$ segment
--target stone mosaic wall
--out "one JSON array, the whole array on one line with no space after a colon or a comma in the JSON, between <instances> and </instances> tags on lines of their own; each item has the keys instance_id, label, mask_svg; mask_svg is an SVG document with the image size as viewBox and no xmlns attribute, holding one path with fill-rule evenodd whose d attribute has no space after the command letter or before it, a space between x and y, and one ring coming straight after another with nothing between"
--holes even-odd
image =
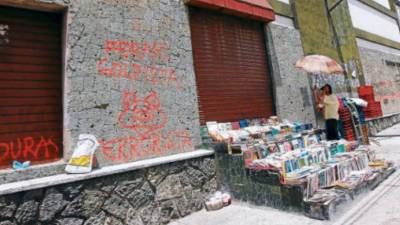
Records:
<instances>
[{"instance_id":1,"label":"stone mosaic wall","mask_svg":"<svg viewBox=\"0 0 400 225\"><path fill-rule=\"evenodd\" d=\"M274 87L275 102L277 115L283 119L287 119L291 121L308 122L315 123L315 116L313 106L312 94L308 78L306 73L294 67L295 62L303 57L302 43L301 42L299 31L297 30L270 23L267 28L268 41L268 52L272 69L272 76Z\"/></svg>"},{"instance_id":2,"label":"stone mosaic wall","mask_svg":"<svg viewBox=\"0 0 400 225\"><path fill-rule=\"evenodd\" d=\"M168 0L87 0L81 1L59 0L18 1L21 5L43 3L65 7L67 11L66 40L66 65L64 79L64 156L68 159L80 133L94 134L102 144L97 155L101 166L121 163L194 150L200 143L198 111L195 80L193 68L188 9L182 1Z\"/></svg>"},{"instance_id":3,"label":"stone mosaic wall","mask_svg":"<svg viewBox=\"0 0 400 225\"><path fill-rule=\"evenodd\" d=\"M107 224L120 225L140 225L151 224L155 225L166 224L172 220L185 216L191 213L202 209L204 199L217 190L217 183L215 171L215 163L213 158L207 157L186 161L173 163L141 170L79 182L41 189L18 193L0 197L0 225L103 225Z\"/></svg>"},{"instance_id":4,"label":"stone mosaic wall","mask_svg":"<svg viewBox=\"0 0 400 225\"><path fill-rule=\"evenodd\" d=\"M395 113L400 113L400 66L391 65L387 65L386 61L389 61L397 63L400 65L400 56L379 51L360 47L360 52L362 63L363 68L367 84L370 84L374 86L375 96L375 100L380 101L384 115L387 115Z\"/></svg>"}]
</instances>

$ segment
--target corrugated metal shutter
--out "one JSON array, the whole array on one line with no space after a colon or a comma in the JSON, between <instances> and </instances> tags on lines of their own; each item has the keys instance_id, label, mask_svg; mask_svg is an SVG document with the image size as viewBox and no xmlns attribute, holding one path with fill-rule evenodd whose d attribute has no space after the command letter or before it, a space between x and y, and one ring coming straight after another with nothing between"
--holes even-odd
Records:
<instances>
[{"instance_id":1,"label":"corrugated metal shutter","mask_svg":"<svg viewBox=\"0 0 400 225\"><path fill-rule=\"evenodd\" d=\"M10 167L13 160L39 162L45 162L57 159L62 156L62 91L61 38L62 22L61 15L6 7L0 7L0 24L8 26L7 42L0 45L0 167Z\"/></svg>"},{"instance_id":2,"label":"corrugated metal shutter","mask_svg":"<svg viewBox=\"0 0 400 225\"><path fill-rule=\"evenodd\" d=\"M274 107L272 91L272 86L267 67L266 48L262 23L226 15L220 13L197 8L190 8L190 19L192 42L199 101L200 120L203 125L206 121L218 121L222 122L235 121L245 118L267 117L274 114Z\"/></svg>"}]
</instances>

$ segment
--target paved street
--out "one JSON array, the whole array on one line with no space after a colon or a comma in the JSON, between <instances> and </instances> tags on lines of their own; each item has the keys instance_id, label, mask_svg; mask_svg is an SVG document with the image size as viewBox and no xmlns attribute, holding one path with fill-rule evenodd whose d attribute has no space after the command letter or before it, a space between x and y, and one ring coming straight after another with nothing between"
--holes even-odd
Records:
<instances>
[{"instance_id":1,"label":"paved street","mask_svg":"<svg viewBox=\"0 0 400 225\"><path fill-rule=\"evenodd\" d=\"M322 221L311 219L299 213L286 212L266 207L256 207L241 203L235 202L230 206L218 211L208 212L204 210L182 219L171 223L171 225L250 225L323 225L327 224L344 225L394 225L400 224L400 212L398 211L400 207L400 172L397 171L381 184L373 191L364 194L357 197L356 200L341 208L342 209L332 221ZM378 155L395 161L397 165L400 165L400 137L381 137L375 139L381 146L381 150L377 151ZM395 126L380 133L380 135L387 135L400 134L400 125ZM374 143L373 147L378 147Z\"/></svg>"}]
</instances>

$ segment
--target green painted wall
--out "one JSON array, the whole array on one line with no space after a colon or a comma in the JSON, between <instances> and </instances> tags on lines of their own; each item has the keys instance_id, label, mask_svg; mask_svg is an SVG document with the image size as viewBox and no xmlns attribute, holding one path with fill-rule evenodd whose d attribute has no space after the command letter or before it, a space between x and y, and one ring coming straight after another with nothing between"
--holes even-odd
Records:
<instances>
[{"instance_id":1,"label":"green painted wall","mask_svg":"<svg viewBox=\"0 0 400 225\"><path fill-rule=\"evenodd\" d=\"M292 10L290 5L280 1L276 0L269 0L269 2L273 8L276 14L292 18L293 16Z\"/></svg>"},{"instance_id":2,"label":"green painted wall","mask_svg":"<svg viewBox=\"0 0 400 225\"><path fill-rule=\"evenodd\" d=\"M347 75L349 78L355 72L361 84L364 84L363 68L361 64L360 55L356 40L356 36L362 38L391 47L399 49L400 45L397 43L363 31L353 28L349 9L348 0L343 0L331 13L333 26L330 25L325 6L325 0L291 0L291 5L286 4L275 0L270 0L271 4L275 10L277 14L289 17L293 17L296 25L300 32L302 41L303 49L305 54L319 54L328 56L338 61L347 65ZM390 10L371 0L360 0L360 1L393 18L397 18L397 14L395 13L394 0L389 0L391 5L391 10ZM340 0L327 0L329 7L331 7ZM336 46L334 32L336 32L339 45Z\"/></svg>"},{"instance_id":3,"label":"green painted wall","mask_svg":"<svg viewBox=\"0 0 400 225\"><path fill-rule=\"evenodd\" d=\"M336 31L339 43L340 50L342 57L343 63L347 64L348 68L347 72L350 77L354 69L362 84L364 80L362 68L358 46L356 40L356 34L352 24L351 17L349 9L348 1L344 0L338 7L332 10L331 14L333 21L334 26ZM335 0L330 0L330 3L334 1Z\"/></svg>"},{"instance_id":4,"label":"green painted wall","mask_svg":"<svg viewBox=\"0 0 400 225\"><path fill-rule=\"evenodd\" d=\"M303 47L305 54L319 54L328 56L340 62L348 65L348 69L347 72L349 77L355 70L361 83L364 82L358 47L356 41L356 35L354 29L353 29L347 0L342 1L338 7L331 12L334 29L330 24L327 14L324 0L294 0L294 8L297 22L301 35ZM339 45L339 48L335 45L334 30L336 31ZM331 6L338 1L336 0L328 0L328 4Z\"/></svg>"},{"instance_id":5,"label":"green painted wall","mask_svg":"<svg viewBox=\"0 0 400 225\"><path fill-rule=\"evenodd\" d=\"M300 30L304 53L307 55L310 54L320 54L328 56L333 58L337 60L339 59L338 54L335 47L333 43L333 34L329 27L329 23L325 13L324 0L294 0L293 3L298 26Z\"/></svg>"},{"instance_id":6,"label":"green painted wall","mask_svg":"<svg viewBox=\"0 0 400 225\"><path fill-rule=\"evenodd\" d=\"M395 12L396 12L395 0L389 0L390 6L392 11Z\"/></svg>"}]
</instances>

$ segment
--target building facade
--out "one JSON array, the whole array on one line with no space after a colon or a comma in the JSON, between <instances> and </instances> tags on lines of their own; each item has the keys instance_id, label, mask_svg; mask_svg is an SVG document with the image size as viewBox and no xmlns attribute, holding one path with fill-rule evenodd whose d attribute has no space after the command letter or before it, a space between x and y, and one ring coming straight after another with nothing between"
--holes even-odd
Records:
<instances>
[{"instance_id":1,"label":"building facade","mask_svg":"<svg viewBox=\"0 0 400 225\"><path fill-rule=\"evenodd\" d=\"M294 27L299 31L304 54L321 54L334 58L344 66L346 73L344 77L326 77L321 80L333 86L335 93L344 96L357 96L357 87L361 85L373 85L375 93L375 97L381 104L384 117L368 121L371 133L375 133L399 121L398 99L397 94L400 87L397 81L399 73L398 66L400 32L396 1L384 0L374 0L324 1L300 0L298 1L272 1L278 15L293 19Z\"/></svg>"},{"instance_id":2,"label":"building facade","mask_svg":"<svg viewBox=\"0 0 400 225\"><path fill-rule=\"evenodd\" d=\"M219 187L212 150L202 150L201 127L208 121L235 121L243 118L266 117L273 115L293 121L316 123L309 76L294 67L295 62L306 54L324 54L346 65L346 77L329 78L338 94L355 95L358 84L372 84L383 107L387 126L398 121L399 103L400 34L394 1L385 0L339 1L301 0L232 0L220 1L198 0L83 0L79 1L57 0L0 0L0 224L162 224L202 208L202 201ZM96 156L99 168L90 174L78 176L64 174L65 163L70 157L80 134L94 134L100 143ZM34 165L25 170L17 171L10 169L14 161L30 161ZM371 121L372 126L380 126L381 122Z\"/></svg>"}]
</instances>

